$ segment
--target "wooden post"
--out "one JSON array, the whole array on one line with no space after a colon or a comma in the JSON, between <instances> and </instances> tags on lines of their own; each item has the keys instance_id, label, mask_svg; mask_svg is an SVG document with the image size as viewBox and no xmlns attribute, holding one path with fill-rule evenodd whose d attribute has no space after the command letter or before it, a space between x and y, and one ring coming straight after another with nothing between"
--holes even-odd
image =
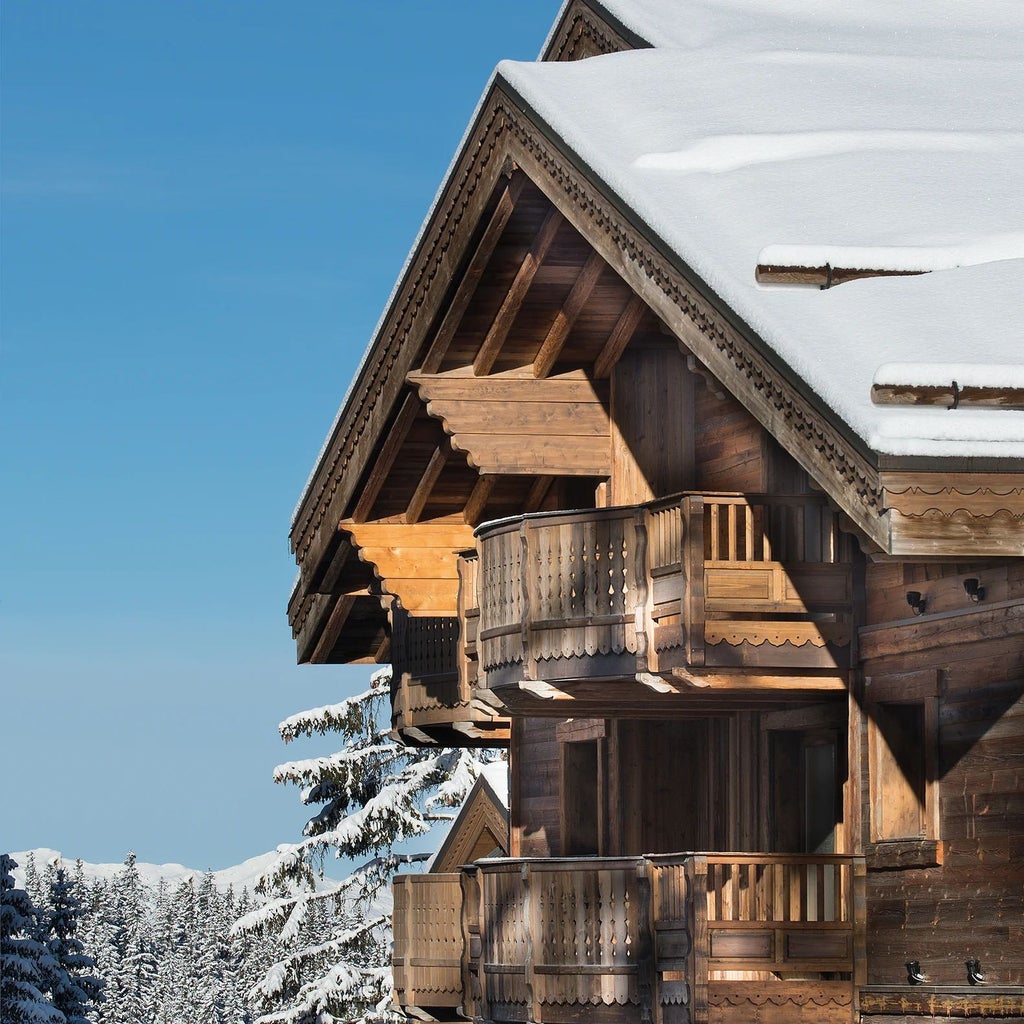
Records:
<instances>
[{"instance_id":1,"label":"wooden post","mask_svg":"<svg viewBox=\"0 0 1024 1024\"><path fill-rule=\"evenodd\" d=\"M703 666L705 662L704 641L704 498L698 495L691 495L684 498L683 515L684 535L682 553L686 587L683 604L686 633L686 659L689 666Z\"/></svg>"},{"instance_id":2,"label":"wooden post","mask_svg":"<svg viewBox=\"0 0 1024 1024\"><path fill-rule=\"evenodd\" d=\"M538 909L538 901L532 889L532 872L529 864L522 864L523 897L525 932L525 947L524 970L526 992L529 1005L529 1020L538 1024L542 1021L540 1000L536 988L536 976L534 970L534 936L540 934L540 923Z\"/></svg>"},{"instance_id":3,"label":"wooden post","mask_svg":"<svg viewBox=\"0 0 1024 1024\"><path fill-rule=\"evenodd\" d=\"M536 659L533 654L533 647L530 634L531 602L531 592L534 576L530 560L530 547L528 537L528 521L524 519L519 529L521 551L520 570L520 582L522 602L521 617L521 636L523 676L524 680L532 680L536 678Z\"/></svg>"},{"instance_id":4,"label":"wooden post","mask_svg":"<svg viewBox=\"0 0 1024 1024\"><path fill-rule=\"evenodd\" d=\"M688 915L691 946L689 975L691 1024L708 1024L709 1017L708 1002L708 986L709 972L708 965L707 882L708 865L706 856L694 856L688 859L687 881L688 885Z\"/></svg>"},{"instance_id":5,"label":"wooden post","mask_svg":"<svg viewBox=\"0 0 1024 1024\"><path fill-rule=\"evenodd\" d=\"M635 550L633 554L633 581L636 588L635 625L637 649L636 666L638 673L656 671L656 655L652 641L653 628L652 624L653 598L647 524L650 513L646 508L638 507L634 515Z\"/></svg>"},{"instance_id":6,"label":"wooden post","mask_svg":"<svg viewBox=\"0 0 1024 1024\"><path fill-rule=\"evenodd\" d=\"M854 932L853 937L853 989L852 1012L854 1021L859 1019L859 1008L860 988L867 983L866 924L866 860L862 857L855 857L852 864L852 919Z\"/></svg>"},{"instance_id":7,"label":"wooden post","mask_svg":"<svg viewBox=\"0 0 1024 1024\"><path fill-rule=\"evenodd\" d=\"M654 954L655 911L652 897L651 866L648 861L641 859L636 862L636 871L638 894L638 928L636 956L638 993L641 1024L654 1024L656 1012L660 1018L659 1008L655 1001L657 994L657 982Z\"/></svg>"}]
</instances>

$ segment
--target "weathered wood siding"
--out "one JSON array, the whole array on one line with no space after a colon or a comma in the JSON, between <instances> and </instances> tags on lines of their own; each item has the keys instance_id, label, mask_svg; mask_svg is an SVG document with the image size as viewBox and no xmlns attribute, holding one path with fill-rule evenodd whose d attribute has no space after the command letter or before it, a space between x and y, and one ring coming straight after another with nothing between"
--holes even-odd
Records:
<instances>
[{"instance_id":1,"label":"weathered wood siding","mask_svg":"<svg viewBox=\"0 0 1024 1024\"><path fill-rule=\"evenodd\" d=\"M867 888L869 983L906 984L905 960L919 960L930 983L966 985L966 959L979 958L989 985L1024 984L1024 628L1024 562L1006 564L881 564L867 567L867 629L861 634L868 701L874 687L909 700L918 695L932 704L936 733L923 738L934 750L937 834L894 851L907 866L894 870L885 842L872 846L871 759L863 759L864 840L869 866ZM973 605L964 594L963 579L977 577L986 590L984 600ZM907 591L918 591L926 601L924 614L915 618L907 602ZM868 750L870 703L863 747ZM941 843L933 856L928 838Z\"/></svg>"},{"instance_id":2,"label":"weathered wood siding","mask_svg":"<svg viewBox=\"0 0 1024 1024\"><path fill-rule=\"evenodd\" d=\"M510 804L512 857L551 857L561 854L559 786L559 752L555 733L556 723L553 719L515 718L512 722L510 759L511 781Z\"/></svg>"}]
</instances>

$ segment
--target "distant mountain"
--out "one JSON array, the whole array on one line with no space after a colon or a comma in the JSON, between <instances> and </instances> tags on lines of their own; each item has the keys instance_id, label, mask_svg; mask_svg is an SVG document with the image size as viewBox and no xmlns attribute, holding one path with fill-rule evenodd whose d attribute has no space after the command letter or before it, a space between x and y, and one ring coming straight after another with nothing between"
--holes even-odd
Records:
<instances>
[{"instance_id":1,"label":"distant mountain","mask_svg":"<svg viewBox=\"0 0 1024 1024\"><path fill-rule=\"evenodd\" d=\"M221 891L226 891L230 885L239 894L245 886L252 892L257 878L273 863L277 856L275 850L248 859L237 865L212 872L216 887ZM155 888L161 879L173 886L191 877L197 881L207 872L200 869L192 869L176 863L153 864L136 861L136 867L143 882L149 887ZM47 848L41 848L30 851L14 852L10 854L19 866L14 872L15 884L20 887L24 885L24 870L29 852L34 854L37 869L41 872L48 862L55 858L62 859L69 870L74 867L75 858ZM123 863L98 863L83 862L84 876L89 879L110 879L123 870ZM325 879L323 887L330 888L337 884Z\"/></svg>"}]
</instances>

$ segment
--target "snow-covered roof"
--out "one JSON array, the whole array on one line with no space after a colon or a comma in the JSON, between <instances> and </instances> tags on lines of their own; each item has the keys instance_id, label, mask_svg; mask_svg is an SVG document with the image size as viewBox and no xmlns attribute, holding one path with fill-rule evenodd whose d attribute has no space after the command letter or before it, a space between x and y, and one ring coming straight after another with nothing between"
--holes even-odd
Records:
<instances>
[{"instance_id":1,"label":"snow-covered roof","mask_svg":"<svg viewBox=\"0 0 1024 1024\"><path fill-rule=\"evenodd\" d=\"M508 776L508 761L500 760L484 765L481 769L480 774L489 786L504 808L508 811L509 805Z\"/></svg>"},{"instance_id":2,"label":"snow-covered roof","mask_svg":"<svg viewBox=\"0 0 1024 1024\"><path fill-rule=\"evenodd\" d=\"M872 450L889 455L1024 457L1024 410L873 406L870 386L881 366L899 362L920 384L943 376L935 364L951 364L966 378L991 379L997 365L1014 381L1024 372L1024 4L991 0L967 4L880 0L851 4L765 0L611 0L604 8L653 47L568 63L501 63L497 75L659 242L698 275ZM829 289L756 283L759 261L933 272L917 276L880 277L849 282Z\"/></svg>"}]
</instances>

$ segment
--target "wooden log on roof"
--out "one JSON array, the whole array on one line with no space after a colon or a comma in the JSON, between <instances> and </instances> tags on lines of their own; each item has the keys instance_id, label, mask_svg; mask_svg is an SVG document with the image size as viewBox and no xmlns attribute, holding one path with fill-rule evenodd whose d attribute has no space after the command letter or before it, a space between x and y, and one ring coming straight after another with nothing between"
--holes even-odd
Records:
<instances>
[{"instance_id":1,"label":"wooden log on roof","mask_svg":"<svg viewBox=\"0 0 1024 1024\"><path fill-rule=\"evenodd\" d=\"M919 276L929 271L922 270L904 270L859 268L832 266L826 264L822 266L783 266L767 264L758 264L755 271L755 278L758 284L779 285L795 285L814 286L824 290L837 285L860 279L883 277Z\"/></svg>"},{"instance_id":2,"label":"wooden log on roof","mask_svg":"<svg viewBox=\"0 0 1024 1024\"><path fill-rule=\"evenodd\" d=\"M938 406L950 409L976 407L987 408L1024 409L1024 387L985 387L959 383L952 379L949 384L940 386L881 384L873 384L871 391L872 402L880 405Z\"/></svg>"}]
</instances>

